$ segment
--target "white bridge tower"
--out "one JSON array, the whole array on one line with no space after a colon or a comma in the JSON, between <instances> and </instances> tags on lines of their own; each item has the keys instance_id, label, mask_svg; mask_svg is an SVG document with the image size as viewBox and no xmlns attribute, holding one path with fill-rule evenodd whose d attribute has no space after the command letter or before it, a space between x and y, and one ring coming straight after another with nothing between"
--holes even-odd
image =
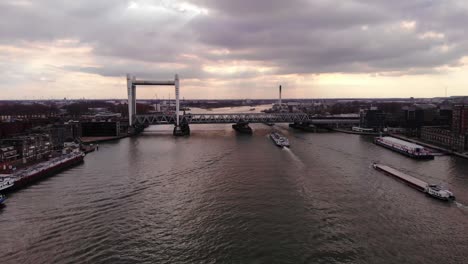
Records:
<instances>
[{"instance_id":1,"label":"white bridge tower","mask_svg":"<svg viewBox=\"0 0 468 264\"><path fill-rule=\"evenodd\" d=\"M135 76L131 77L130 74L127 74L127 81L128 103L128 110L129 126L135 126L136 104L136 85L143 85L170 86L174 85L175 89L176 101L176 125L174 129L174 135L186 135L181 129L180 122L180 99L179 82L179 78L176 73L174 80L166 81L137 80Z\"/></svg>"}]
</instances>

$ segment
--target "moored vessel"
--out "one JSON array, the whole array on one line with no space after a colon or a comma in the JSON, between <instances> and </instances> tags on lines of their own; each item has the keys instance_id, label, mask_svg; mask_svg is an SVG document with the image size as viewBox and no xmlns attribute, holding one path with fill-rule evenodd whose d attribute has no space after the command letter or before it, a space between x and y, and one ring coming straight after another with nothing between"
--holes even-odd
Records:
<instances>
[{"instance_id":1,"label":"moored vessel","mask_svg":"<svg viewBox=\"0 0 468 264\"><path fill-rule=\"evenodd\" d=\"M24 169L20 169L9 175L9 178L13 181L13 185L4 191L16 190L39 180L52 175L77 164L82 163L85 155L82 151L75 150L70 153L66 154L50 159L50 160L33 165Z\"/></svg>"},{"instance_id":2,"label":"moored vessel","mask_svg":"<svg viewBox=\"0 0 468 264\"><path fill-rule=\"evenodd\" d=\"M399 171L395 169L385 165L374 163L373 166L374 169L381 171L400 180L404 182L409 186L417 190L427 194L435 198L446 201L454 200L455 198L454 194L450 191L441 187L440 185L432 184L428 184L428 183L409 175Z\"/></svg>"},{"instance_id":3,"label":"moored vessel","mask_svg":"<svg viewBox=\"0 0 468 264\"><path fill-rule=\"evenodd\" d=\"M271 132L269 136L276 145L280 147L288 147L290 146L289 141L286 137L282 135L277 132Z\"/></svg>"},{"instance_id":4,"label":"moored vessel","mask_svg":"<svg viewBox=\"0 0 468 264\"><path fill-rule=\"evenodd\" d=\"M434 159L434 156L432 152L422 146L416 144L392 137L385 136L383 137L377 137L374 139L374 143L394 151L415 159Z\"/></svg>"}]
</instances>

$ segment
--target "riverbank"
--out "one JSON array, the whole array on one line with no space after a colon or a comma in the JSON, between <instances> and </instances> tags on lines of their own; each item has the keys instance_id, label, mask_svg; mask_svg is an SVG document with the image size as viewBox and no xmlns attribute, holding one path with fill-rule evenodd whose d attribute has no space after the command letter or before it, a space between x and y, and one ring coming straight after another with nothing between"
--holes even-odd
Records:
<instances>
[{"instance_id":1,"label":"riverbank","mask_svg":"<svg viewBox=\"0 0 468 264\"><path fill-rule=\"evenodd\" d=\"M334 128L333 127L332 131L345 133L350 134L362 135L375 136L380 136L381 134L376 132L359 132L350 130ZM387 135L387 133L382 133L382 136L383 135Z\"/></svg>"}]
</instances>

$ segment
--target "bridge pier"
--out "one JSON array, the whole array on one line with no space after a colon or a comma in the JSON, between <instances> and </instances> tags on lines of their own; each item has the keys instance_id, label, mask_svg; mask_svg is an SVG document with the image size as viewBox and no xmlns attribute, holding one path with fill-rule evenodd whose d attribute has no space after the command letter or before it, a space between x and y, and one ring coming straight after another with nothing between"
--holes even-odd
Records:
<instances>
[{"instance_id":1,"label":"bridge pier","mask_svg":"<svg viewBox=\"0 0 468 264\"><path fill-rule=\"evenodd\" d=\"M250 127L248 122L246 122L242 121L237 123L233 125L232 124L233 129L240 133L248 134L252 134L253 132L252 128Z\"/></svg>"},{"instance_id":2,"label":"bridge pier","mask_svg":"<svg viewBox=\"0 0 468 264\"><path fill-rule=\"evenodd\" d=\"M189 124L185 123L182 123L182 124L174 126L173 135L176 136L186 136L190 135L190 128Z\"/></svg>"}]
</instances>

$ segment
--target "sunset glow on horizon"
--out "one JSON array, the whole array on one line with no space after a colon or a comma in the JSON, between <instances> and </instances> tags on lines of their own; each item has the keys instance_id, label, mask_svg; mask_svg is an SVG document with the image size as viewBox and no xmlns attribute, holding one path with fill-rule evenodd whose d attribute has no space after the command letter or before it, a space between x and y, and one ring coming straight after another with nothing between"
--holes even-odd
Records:
<instances>
[{"instance_id":1,"label":"sunset glow on horizon","mask_svg":"<svg viewBox=\"0 0 468 264\"><path fill-rule=\"evenodd\" d=\"M0 4L3 25L0 29L0 66L2 77L0 99L126 98L126 74L130 73L138 78L160 80L173 79L176 72L181 77L181 95L188 99L219 99L226 98L241 99L276 98L278 85L283 85L285 98L437 97L468 94L468 38L465 33L468 22L468 3L457 0L439 2L430 0L406 1L311 1L238 1L192 0L184 1L144 0L120 1L30 1L4 0ZM145 99L167 98L175 95L172 87L147 87L138 90L138 98Z\"/></svg>"}]
</instances>

